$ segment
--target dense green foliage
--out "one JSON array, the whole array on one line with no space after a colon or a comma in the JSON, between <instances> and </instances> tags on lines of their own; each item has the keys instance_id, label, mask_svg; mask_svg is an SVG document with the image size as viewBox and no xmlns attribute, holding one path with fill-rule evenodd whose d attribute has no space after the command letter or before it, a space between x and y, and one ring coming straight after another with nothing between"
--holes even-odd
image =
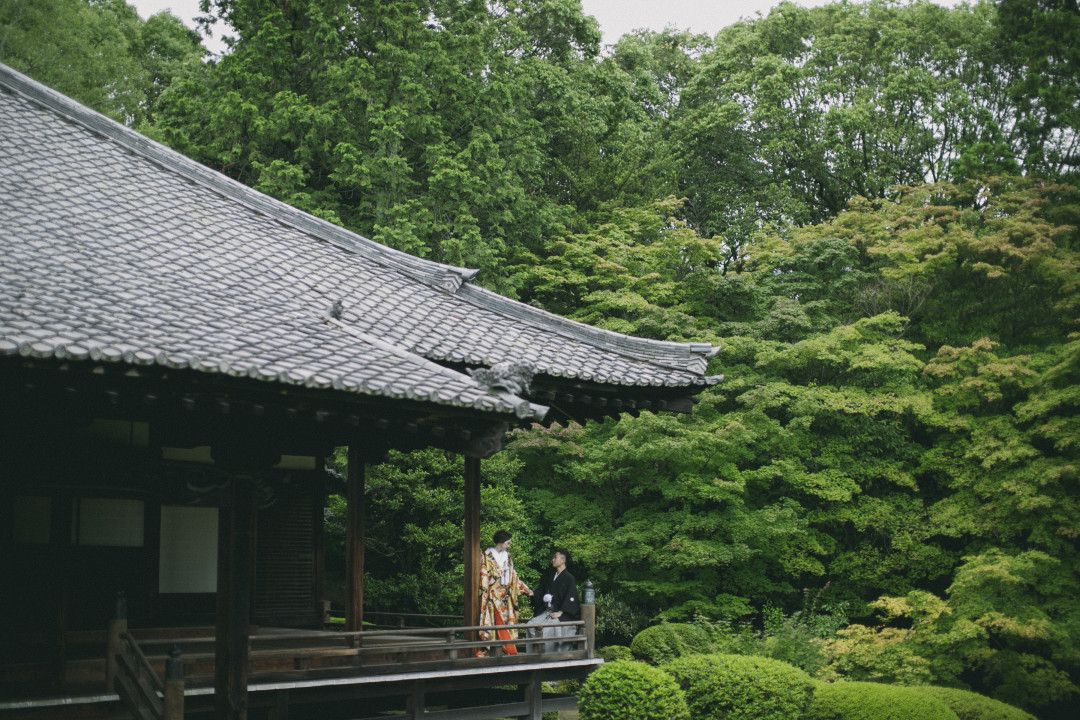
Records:
<instances>
[{"instance_id":1,"label":"dense green foliage","mask_svg":"<svg viewBox=\"0 0 1080 720\"><path fill-rule=\"evenodd\" d=\"M655 665L666 663L676 658L687 655L708 652L710 648L709 637L703 629L694 625L683 623L665 623L646 628L633 638L630 648L635 657Z\"/></svg>"},{"instance_id":2,"label":"dense green foliage","mask_svg":"<svg viewBox=\"0 0 1080 720\"><path fill-rule=\"evenodd\" d=\"M160 13L144 21L122 0L0 0L0 61L115 119L145 128L157 97L176 78L198 69L204 50L197 35L168 13Z\"/></svg>"},{"instance_id":3,"label":"dense green foliage","mask_svg":"<svg viewBox=\"0 0 1080 720\"><path fill-rule=\"evenodd\" d=\"M931 696L949 706L956 714L960 720L1034 720L1033 716L1013 706L967 691L953 688L929 686L917 688L922 692Z\"/></svg>"},{"instance_id":4,"label":"dense green foliage","mask_svg":"<svg viewBox=\"0 0 1080 720\"><path fill-rule=\"evenodd\" d=\"M463 603L463 546L461 524L464 511L464 462L461 456L434 449L408 454L392 451L383 463L369 466L364 477L367 506L365 514L365 605L369 610L442 614L460 614ZM508 455L495 457L485 464L481 500L485 511L481 527L482 542L490 544L496 530L505 529L513 534L512 555L522 580L531 585L538 583L541 564L538 560L547 556L547 547L537 547L537 539L521 501L513 496L512 480L521 467ZM329 498L326 527L326 562L328 579L333 583L343 581L346 502L341 496L333 495ZM332 460L339 469L345 469L344 453L340 449Z\"/></svg>"},{"instance_id":5,"label":"dense green foliage","mask_svg":"<svg viewBox=\"0 0 1080 720\"><path fill-rule=\"evenodd\" d=\"M866 0L807 9L788 3L708 37L675 30L629 34L601 55L595 25L575 0L206 0L207 23L225 19L236 32L229 53L205 62L192 36L167 14L141 22L121 0L0 0L0 58L13 66L266 193L410 253L481 268L480 283L528 302L599 327L646 337L720 344L709 372L726 374L689 416L657 415L516 432L507 451L484 464L484 539L499 526L515 532L514 560L528 583L553 545L572 548L574 574L597 584L600 642L627 644L649 624L694 622L722 650L783 660L826 678L965 687L1050 719L1068 718L1080 695L1080 197L1077 180L1080 139L1080 10L1074 0L1002 0L946 9L921 1ZM456 614L461 604L461 460L430 452L395 456L369 469L366 599L381 607ZM341 500L331 500L327 547L340 553Z\"/></svg>"},{"instance_id":6,"label":"dense green foliage","mask_svg":"<svg viewBox=\"0 0 1080 720\"><path fill-rule=\"evenodd\" d=\"M578 707L580 720L608 720L612 718L639 718L643 720L688 720L689 714L683 693L672 677L662 670L642 663L619 661L602 665L590 675L578 693Z\"/></svg>"},{"instance_id":7,"label":"dense green foliage","mask_svg":"<svg viewBox=\"0 0 1080 720\"><path fill-rule=\"evenodd\" d=\"M674 677L684 692L692 717L701 720L787 720L804 717L810 706L817 683L804 672L784 662L753 656L715 654L682 657L663 667Z\"/></svg>"},{"instance_id":8,"label":"dense green foliage","mask_svg":"<svg viewBox=\"0 0 1080 720\"><path fill-rule=\"evenodd\" d=\"M607 662L624 661L633 661L633 655L631 650L628 646L615 645L598 647L595 654Z\"/></svg>"},{"instance_id":9,"label":"dense green foliage","mask_svg":"<svg viewBox=\"0 0 1080 720\"><path fill-rule=\"evenodd\" d=\"M640 631L649 625L649 617L639 609L629 605L614 593L597 591L595 600L596 614L596 636L598 644L629 644Z\"/></svg>"},{"instance_id":10,"label":"dense green foliage","mask_svg":"<svg viewBox=\"0 0 1080 720\"><path fill-rule=\"evenodd\" d=\"M814 675L821 674L826 663L826 658L821 651L832 637L849 623L842 606L819 606L818 602L828 587L812 595L805 590L806 602L801 609L788 615L774 605L768 605L762 610L760 622L745 620L711 620L698 616L694 621L705 629L716 652L759 656L784 661Z\"/></svg>"},{"instance_id":11,"label":"dense green foliage","mask_svg":"<svg viewBox=\"0 0 1080 720\"><path fill-rule=\"evenodd\" d=\"M945 703L921 691L921 689L865 682L840 682L820 685L815 694L808 716L809 720L954 720L958 717Z\"/></svg>"}]
</instances>

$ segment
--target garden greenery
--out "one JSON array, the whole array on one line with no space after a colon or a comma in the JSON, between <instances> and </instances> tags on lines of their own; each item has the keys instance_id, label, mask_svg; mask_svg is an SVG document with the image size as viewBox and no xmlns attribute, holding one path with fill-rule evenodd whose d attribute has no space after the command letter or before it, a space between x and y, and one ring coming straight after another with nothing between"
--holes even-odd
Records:
<instances>
[{"instance_id":1,"label":"garden greenery","mask_svg":"<svg viewBox=\"0 0 1080 720\"><path fill-rule=\"evenodd\" d=\"M680 656L707 652L711 647L707 633L701 628L695 625L684 623L663 623L645 629L635 636L630 646L634 657L655 665L662 664Z\"/></svg>"},{"instance_id":2,"label":"garden greenery","mask_svg":"<svg viewBox=\"0 0 1080 720\"><path fill-rule=\"evenodd\" d=\"M809 708L817 683L801 670L781 661L752 656L713 654L709 655L691 655L679 658L663 666L684 691L691 714L697 720L786 720L804 717Z\"/></svg>"},{"instance_id":3,"label":"garden greenery","mask_svg":"<svg viewBox=\"0 0 1080 720\"><path fill-rule=\"evenodd\" d=\"M689 720L689 714L683 693L673 678L662 670L643 663L628 661L618 661L601 666L590 675L578 693L579 716L581 720L609 720L613 718L634 718L638 720Z\"/></svg>"},{"instance_id":4,"label":"garden greenery","mask_svg":"<svg viewBox=\"0 0 1080 720\"><path fill-rule=\"evenodd\" d=\"M1036 720L1033 716L1011 705L969 691L953 688L929 686L917 688L922 692L940 701L952 709L960 720Z\"/></svg>"},{"instance_id":5,"label":"garden greenery","mask_svg":"<svg viewBox=\"0 0 1080 720\"><path fill-rule=\"evenodd\" d=\"M408 253L479 270L477 284L575 320L651 339L716 344L708 372L726 379L700 393L693 414L626 413L617 421L518 429L503 452L483 462L483 536L500 527L513 531L515 564L528 583L537 578L552 547L570 547L575 575L598 589L598 631L604 644L629 644L648 624L696 622L718 649L782 659L828 679L968 687L1048 720L1072 720L1080 695L1080 501L1075 490L1080 466L1080 113L1080 10L1074 0L976 0L946 8L919 0L835 2L807 8L788 2L708 35L673 30L627 34L601 53L599 29L577 0L466 1L205 0L205 21L234 38L226 55L206 59L196 36L167 14L143 20L121 0L0 2L0 50L3 61L237 180L292 205ZM367 475L366 601L399 610L456 615L463 605L461 459L423 450L372 464ZM330 500L326 576L332 589L343 564L340 501ZM700 646L653 644L641 653L655 663Z\"/></svg>"},{"instance_id":6,"label":"garden greenery","mask_svg":"<svg viewBox=\"0 0 1080 720\"><path fill-rule=\"evenodd\" d=\"M815 693L807 720L958 720L958 716L947 704L916 688L864 682L837 682L820 686Z\"/></svg>"}]
</instances>

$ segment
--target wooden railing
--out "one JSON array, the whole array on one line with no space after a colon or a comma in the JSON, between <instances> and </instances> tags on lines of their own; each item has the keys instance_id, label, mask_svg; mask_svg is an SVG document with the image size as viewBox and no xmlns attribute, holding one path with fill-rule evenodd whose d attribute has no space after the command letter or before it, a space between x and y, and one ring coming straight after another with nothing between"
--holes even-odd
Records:
<instances>
[{"instance_id":1,"label":"wooden railing","mask_svg":"<svg viewBox=\"0 0 1080 720\"><path fill-rule=\"evenodd\" d=\"M495 665L523 666L548 661L585 659L593 657L592 638L586 621L537 625L463 626L444 628L412 628L350 632L281 631L249 636L249 686L266 683L398 673L450 670ZM106 679L136 720L181 720L183 713L185 687L209 687L214 683L215 637L153 637L151 630L141 632L139 641L123 625L110 628L109 658L112 666ZM528 637L528 629L559 628L560 637ZM511 640L497 639L495 633L501 630L522 630L522 637ZM479 640L480 632L490 633L490 639ZM164 660L164 681L161 675L163 657L168 649L168 658ZM516 655L506 649L513 644ZM553 651L549 644L560 643ZM178 644L186 648L182 656Z\"/></svg>"},{"instance_id":2,"label":"wooden railing","mask_svg":"<svg viewBox=\"0 0 1080 720\"><path fill-rule=\"evenodd\" d=\"M136 720L182 720L184 709L184 682L179 650L174 644L165 663L165 680L162 679L133 636L125 631L118 635L118 643L110 646L112 664L111 673L107 680Z\"/></svg>"},{"instance_id":3,"label":"wooden railing","mask_svg":"<svg viewBox=\"0 0 1080 720\"><path fill-rule=\"evenodd\" d=\"M122 701L138 720L164 720L164 705L162 699L164 695L164 684L151 665L131 635L124 633L121 637L122 642L120 650L116 655L117 671L114 680L115 689Z\"/></svg>"},{"instance_id":4,"label":"wooden railing","mask_svg":"<svg viewBox=\"0 0 1080 720\"><path fill-rule=\"evenodd\" d=\"M494 634L496 630L538 628L540 625L467 626L443 628L411 628L354 632L296 632L257 634L249 638L249 683L355 675L457 668L488 664L526 664L549 660L586 658L592 655L584 621L549 624L574 634L558 638L522 637L512 641L494 639L479 640L479 631ZM183 674L188 687L208 685L213 680L214 637L161 640L144 636L138 643L148 656L159 658L168 646L179 642L183 648ZM557 652L546 652L545 644L557 641L565 645ZM521 654L508 655L504 646L513 644Z\"/></svg>"},{"instance_id":5,"label":"wooden railing","mask_svg":"<svg viewBox=\"0 0 1080 720\"><path fill-rule=\"evenodd\" d=\"M373 611L365 610L363 616L366 624L370 623L377 628L438 627L446 627L461 622L461 615L402 613L382 611Z\"/></svg>"}]
</instances>

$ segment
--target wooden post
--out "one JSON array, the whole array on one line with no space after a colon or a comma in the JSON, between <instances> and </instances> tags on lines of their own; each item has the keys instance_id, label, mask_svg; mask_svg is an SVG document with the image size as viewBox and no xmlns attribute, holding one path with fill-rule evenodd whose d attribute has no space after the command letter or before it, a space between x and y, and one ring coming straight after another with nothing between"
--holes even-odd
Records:
<instances>
[{"instance_id":1,"label":"wooden post","mask_svg":"<svg viewBox=\"0 0 1080 720\"><path fill-rule=\"evenodd\" d=\"M363 457L357 444L349 445L347 465L346 564L346 632L357 632L362 630L363 616L363 590L365 515L364 501L365 468Z\"/></svg>"},{"instance_id":2,"label":"wooden post","mask_svg":"<svg viewBox=\"0 0 1080 720\"><path fill-rule=\"evenodd\" d=\"M595 656L595 590L591 581L587 580L584 585L581 591L581 599L582 619L584 623L584 630L586 638L586 645L587 657L591 659Z\"/></svg>"},{"instance_id":3,"label":"wooden post","mask_svg":"<svg viewBox=\"0 0 1080 720\"><path fill-rule=\"evenodd\" d=\"M122 647L121 635L127 632L127 605L124 593L120 591L117 598L115 616L107 622L106 657L106 692L115 693L115 681L118 671L118 663L117 656Z\"/></svg>"},{"instance_id":4,"label":"wooden post","mask_svg":"<svg viewBox=\"0 0 1080 720\"><path fill-rule=\"evenodd\" d=\"M480 624L480 600L479 595L481 548L480 541L480 490L481 472L480 459L466 456L464 475L464 524L463 528L464 540L464 626L475 626Z\"/></svg>"},{"instance_id":5,"label":"wooden post","mask_svg":"<svg viewBox=\"0 0 1080 720\"><path fill-rule=\"evenodd\" d=\"M184 712L184 693L185 683L183 673L183 664L181 658L181 652L178 647L174 645L169 652L169 656L165 664L165 674L163 708L163 720L183 720Z\"/></svg>"},{"instance_id":6,"label":"wooden post","mask_svg":"<svg viewBox=\"0 0 1080 720\"><path fill-rule=\"evenodd\" d=\"M406 708L405 717L411 720L421 720L425 714L425 691L423 681L416 680L413 684L411 691L406 700Z\"/></svg>"},{"instance_id":7,"label":"wooden post","mask_svg":"<svg viewBox=\"0 0 1080 720\"><path fill-rule=\"evenodd\" d=\"M288 690L280 690L275 692L274 700L274 704L269 710L268 716L269 720L288 720L289 708L289 694Z\"/></svg>"},{"instance_id":8,"label":"wooden post","mask_svg":"<svg viewBox=\"0 0 1080 720\"><path fill-rule=\"evenodd\" d=\"M217 590L217 622L216 626L214 698L215 720L247 720L247 683L250 655L249 649L255 514L252 482L249 476L238 474L232 477L232 505L220 509Z\"/></svg>"},{"instance_id":9,"label":"wooden post","mask_svg":"<svg viewBox=\"0 0 1080 720\"><path fill-rule=\"evenodd\" d=\"M539 672L535 671L530 674L530 678L524 689L524 699L528 703L529 709L528 714L520 716L521 720L542 720L543 712L542 713L543 698L541 678Z\"/></svg>"},{"instance_id":10,"label":"wooden post","mask_svg":"<svg viewBox=\"0 0 1080 720\"><path fill-rule=\"evenodd\" d=\"M313 548L314 561L313 584L313 596L316 602L316 610L320 612L321 623L324 629L329 608L325 599L325 547L324 518L327 496L325 487L321 487L317 484L313 484L312 499L312 524L314 537ZM320 461L319 467L325 469Z\"/></svg>"}]
</instances>

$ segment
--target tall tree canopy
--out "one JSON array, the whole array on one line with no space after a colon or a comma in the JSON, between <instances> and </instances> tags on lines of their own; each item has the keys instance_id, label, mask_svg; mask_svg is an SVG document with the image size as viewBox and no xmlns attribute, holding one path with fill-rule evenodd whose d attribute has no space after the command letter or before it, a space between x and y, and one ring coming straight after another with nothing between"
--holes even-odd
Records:
<instances>
[{"instance_id":1,"label":"tall tree canopy","mask_svg":"<svg viewBox=\"0 0 1080 720\"><path fill-rule=\"evenodd\" d=\"M157 97L173 78L197 66L205 51L197 35L169 13L160 13L143 22L125 0L0 0L0 61L32 76L40 81L113 118L131 125L138 125L147 121Z\"/></svg>"},{"instance_id":2,"label":"tall tree canopy","mask_svg":"<svg viewBox=\"0 0 1080 720\"><path fill-rule=\"evenodd\" d=\"M572 548L578 577L596 582L612 627L631 628L643 618L734 622L764 615L766 632L812 596L830 605L822 654L801 643L823 676L963 685L1037 711L1042 720L1067 718L1080 693L1080 500L1080 198L1077 155L1080 85L1080 11L1075 0L1004 0L943 8L921 0L841 2L808 9L788 3L708 37L680 31L635 32L601 53L596 25L576 0L203 0L206 22L226 21L236 33L228 53L204 63L197 39L166 14L142 22L122 0L0 0L0 50L3 60L261 191L395 247L449 263L479 267L488 286L592 325L658 339L720 343L715 369L729 379L703 394L692 416L643 415L606 423L522 431L489 470L483 496L486 532L504 524L517 533L522 570L553 544ZM453 457L426 453L392 457L370 474L369 600L385 607L456 613L460 602L460 469Z\"/></svg>"},{"instance_id":3,"label":"tall tree canopy","mask_svg":"<svg viewBox=\"0 0 1080 720\"><path fill-rule=\"evenodd\" d=\"M453 264L482 268L487 284L512 293L516 283L505 262L519 250L542 247L544 238L572 226L577 211L653 191L644 172L618 160L625 151L649 158L639 127L643 112L626 91L627 81L612 63L596 61L600 33L575 0L385 2L217 0L203 2L206 11L230 24L238 35L231 52L196 76L174 84L162 98L162 116L151 132L180 150L263 191L399 249Z\"/></svg>"}]
</instances>

